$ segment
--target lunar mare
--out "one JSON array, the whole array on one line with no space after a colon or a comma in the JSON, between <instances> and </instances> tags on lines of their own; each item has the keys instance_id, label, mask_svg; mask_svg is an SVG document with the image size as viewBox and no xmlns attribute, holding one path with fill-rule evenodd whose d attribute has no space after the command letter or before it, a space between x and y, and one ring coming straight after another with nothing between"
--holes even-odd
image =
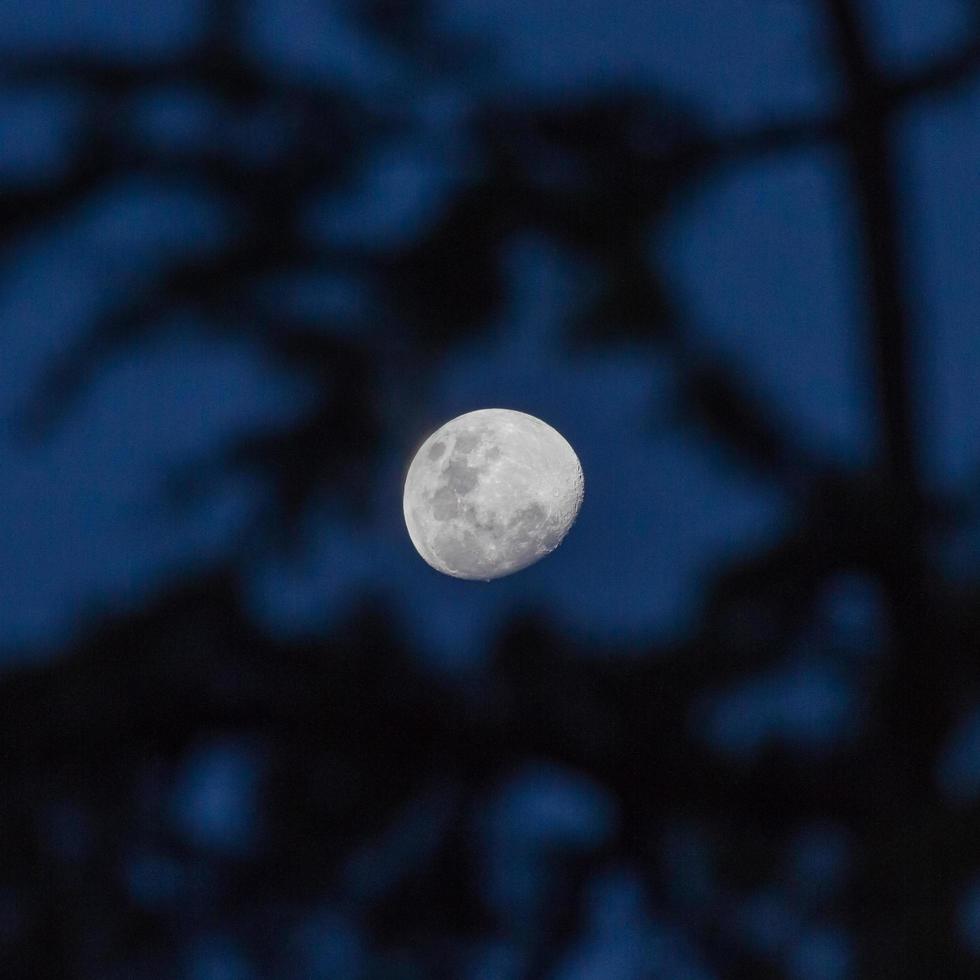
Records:
<instances>
[{"instance_id":1,"label":"lunar mare","mask_svg":"<svg viewBox=\"0 0 980 980\"><path fill-rule=\"evenodd\" d=\"M584 482L581 466L573 448L555 429L533 416L513 410L493 408L471 412L452 419L427 438L412 460L405 482L403 504L407 531L420 556L436 570L458 578L490 580L514 573L545 557L561 543L576 519L583 498Z\"/></svg>"}]
</instances>

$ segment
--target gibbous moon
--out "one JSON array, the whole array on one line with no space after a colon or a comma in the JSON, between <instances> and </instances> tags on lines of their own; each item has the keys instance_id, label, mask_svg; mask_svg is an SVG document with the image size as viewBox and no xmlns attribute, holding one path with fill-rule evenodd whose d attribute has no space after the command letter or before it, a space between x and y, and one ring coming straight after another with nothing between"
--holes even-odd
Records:
<instances>
[{"instance_id":1,"label":"gibbous moon","mask_svg":"<svg viewBox=\"0 0 980 980\"><path fill-rule=\"evenodd\" d=\"M565 537L577 517L583 496L584 479L579 460L569 443L553 428L531 415L511 410L494 408L470 412L449 421L426 439L410 465L404 488L404 515L410 538L423 559L436 570L458 578L488 580L505 576L531 565L555 549Z\"/></svg>"}]
</instances>

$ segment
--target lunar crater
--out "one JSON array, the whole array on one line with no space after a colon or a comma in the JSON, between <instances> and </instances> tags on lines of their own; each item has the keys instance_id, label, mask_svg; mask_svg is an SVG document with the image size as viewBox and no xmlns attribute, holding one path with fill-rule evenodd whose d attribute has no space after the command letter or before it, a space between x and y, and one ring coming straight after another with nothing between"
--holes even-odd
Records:
<instances>
[{"instance_id":1,"label":"lunar crater","mask_svg":"<svg viewBox=\"0 0 980 980\"><path fill-rule=\"evenodd\" d=\"M482 470L478 467L472 467L465 463L451 460L444 472L444 478L449 487L456 493L462 496L473 490L477 486Z\"/></svg>"}]
</instances>

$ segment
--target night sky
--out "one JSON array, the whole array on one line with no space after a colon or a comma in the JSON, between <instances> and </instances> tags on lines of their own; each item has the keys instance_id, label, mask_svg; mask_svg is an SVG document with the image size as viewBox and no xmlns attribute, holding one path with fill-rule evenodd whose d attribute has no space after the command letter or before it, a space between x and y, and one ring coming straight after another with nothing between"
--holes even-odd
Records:
<instances>
[{"instance_id":1,"label":"night sky","mask_svg":"<svg viewBox=\"0 0 980 980\"><path fill-rule=\"evenodd\" d=\"M270 491L255 475L207 469L234 437L287 425L309 406L316 392L248 339L202 331L195 313L178 313L171 328L107 351L56 424L36 438L29 424L44 374L118 301L145 293L163 262L206 255L237 237L239 216L192 177L169 182L129 172L0 250L0 649L10 667L55 661L98 624L152 603L154 597L233 556L244 609L259 629L286 642L327 637L365 594L388 604L396 631L427 665L454 678L482 669L509 623L522 614L539 615L579 645L683 645L697 635L712 578L732 561L775 544L800 518L799 498L680 418L678 364L642 336L590 347L569 341L567 323L590 299L590 269L540 234L515 234L500 255L507 300L489 328L446 351L436 348L409 404L382 405L386 426L359 519L327 494L302 520L299 547L256 546L251 535ZM245 51L269 78L357 89L367 106L398 106L414 124L381 142L343 190L311 200L306 233L316 247L390 248L425 234L476 167L461 121L480 100L509 105L563 104L636 86L720 137L791 119L820 121L839 108L843 94L821 5L800 0L540 0L460 0L436 5L443 36L481 52L465 80L404 60L343 17L339 2L257 0L246 5ZM786 423L799 457L842 469L871 466L876 451L874 378L855 201L843 152L821 145L727 162L669 201L648 242L648 262L666 284L690 352L731 366ZM920 328L911 358L920 397L924 484L974 508L932 555L956 582L977 571L980 379L980 72L948 94L922 100L901 119L897 148L905 282ZM431 571L413 550L402 520L403 475L420 441L448 418L483 407L510 407L540 417L566 436L581 459L587 492L579 520L560 550L520 574L487 584L458 581ZM777 742L825 753L848 740L864 693L813 640L772 666L706 693L696 712L700 740L730 760L753 760ZM86 54L137 66L180 55L198 40L203 6L191 0L39 0L0 5L0 59ZM489 878L489 901L506 921L532 915L534 871L520 862L534 836L597 842L614 833L617 801L590 780L545 760L516 774L483 815L488 834L508 838ZM593 931L551 976L560 980L724 977L662 920L642 924L643 885L626 869L595 881ZM46 81L5 80L0 88L0 193L59 179L89 117L87 96L53 74ZM153 86L125 104L127 126L148 151L223 146L245 165L274 157L291 121L275 112L231 113L198 88ZM187 762L174 788L174 822L205 847L236 847L257 832L247 816L256 766L240 743L219 740ZM972 6L965 0L863 0L878 65L912 72L967 36ZM371 297L344 275L285 274L249 284L250 309L287 309L328 324L371 321ZM873 575L837 571L822 584L818 604L844 639L872 659L883 640L884 599ZM838 980L855 976L853 946L842 930L803 930L779 962L793 980ZM966 697L935 779L946 799L975 799L979 708ZM344 916L326 911L317 977L417 976L362 972L363 940ZM798 840L799 877L818 884L848 862L848 839L827 823ZM761 892L730 916L760 950L794 928L780 896ZM235 945L199 948L185 974L195 980L260 976ZM486 980L526 975L503 944L466 975ZM961 938L980 950L980 897L963 898ZM437 792L418 801L417 827L437 823L446 801ZM667 971L652 973L628 936L644 931ZM202 492L177 505L168 491L204 473ZM397 372L399 350L377 345L382 370ZM161 872L149 869L133 888L159 886Z\"/></svg>"},{"instance_id":2,"label":"night sky","mask_svg":"<svg viewBox=\"0 0 980 980\"><path fill-rule=\"evenodd\" d=\"M588 504L560 556L508 582L461 595L455 583L419 573L400 522L400 476L422 431L393 446L376 482L373 520L355 531L324 514L309 531L310 555L256 570L249 586L256 613L286 630L319 628L365 584L398 598L412 581L411 626L445 657L468 656L507 608L541 602L571 627L600 635L672 633L696 616L699 581L715 560L774 533L785 516L778 489L753 478L670 424L671 372L625 351L578 359L559 348L560 319L575 303L575 272L535 241L523 241L506 258L511 301L499 335L462 353L443 368L424 412L434 425L463 411L500 404L537 414L565 432L583 459ZM177 335L109 363L61 430L40 446L24 447L11 423L2 442L0 628L8 647L29 648L65 636L92 611L130 601L184 563L206 562L232 543L260 489L229 480L191 515L160 512L159 487L169 470L248 427L287 416L303 394L240 344L210 344ZM816 149L728 170L712 179L697 200L680 202L649 248L683 298L698 344L732 359L780 402L807 449L850 462L869 456L869 392L840 158ZM560 3L522 5L483 1L442 5L450 28L500 44L498 68L481 83L492 89L564 96L587 87L639 82L661 85L722 130L797 112L817 115L834 106L836 94L819 19L802 3ZM929 325L918 367L929 394L929 477L948 488L975 470L980 346L976 332L976 171L980 156L980 85L974 83L934 112L913 113L904 128L904 191L912 202L908 232L919 300ZM106 300L131 287L159 258L233 233L219 207L188 194L131 180L33 237L5 262L0 299L4 329L1 390L7 419L15 419L45 361L81 333ZM319 233L389 241L432 214L453 178L453 103L468 96L421 84L412 94L434 118L428 132L382 154L344 200L309 216ZM138 60L177 50L195 37L195 3L91 4L8 5L0 15L0 46L9 51L87 48ZM288 1L253 4L251 44L262 65L300 78L365 77L382 89L391 66L364 40L354 45L324 4ZM56 169L81 111L71 92L52 86L35 91L7 90L0 102L0 175L27 182ZM870 2L883 60L909 66L941 49L965 24L967 3ZM208 107L179 92L159 92L136 108L151 140L209 138ZM342 286L295 286L297 305L343 303Z\"/></svg>"}]
</instances>

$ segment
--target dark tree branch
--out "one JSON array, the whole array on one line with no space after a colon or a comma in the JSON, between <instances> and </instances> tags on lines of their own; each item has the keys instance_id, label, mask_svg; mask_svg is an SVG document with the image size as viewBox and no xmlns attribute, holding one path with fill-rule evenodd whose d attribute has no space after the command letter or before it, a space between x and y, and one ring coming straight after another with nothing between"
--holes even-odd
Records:
<instances>
[{"instance_id":1,"label":"dark tree branch","mask_svg":"<svg viewBox=\"0 0 980 980\"><path fill-rule=\"evenodd\" d=\"M890 771L875 774L882 807L877 840L867 841L871 852L881 854L884 839L902 840L902 849L881 862L874 888L877 894L892 893L890 934L879 933L865 952L876 976L926 976L948 947L951 923L934 912L951 907L950 881L939 873L937 840L914 826L934 793L934 769L938 751L950 724L943 651L935 649L936 626L925 559L926 534L922 466L920 457L921 411L917 401L918 330L910 298L912 277L903 251L902 196L896 141L897 116L914 94L959 80L977 58L975 42L953 59L891 85L876 70L857 5L848 0L824 0L840 70L846 86L848 126L844 139L857 207L858 234L865 255L865 288L870 316L871 357L878 408L882 475L892 541L878 552L878 572L887 592L895 638L880 693L882 736L897 759Z\"/></svg>"},{"instance_id":2,"label":"dark tree branch","mask_svg":"<svg viewBox=\"0 0 980 980\"><path fill-rule=\"evenodd\" d=\"M850 122L844 137L859 209L860 234L865 247L868 297L871 315L885 471L908 503L921 496L912 369L913 326L908 297L909 274L901 251L900 197L893 129L893 113L902 105L888 98L883 81L874 69L855 10L848 0L827 0L835 30L837 51L848 94Z\"/></svg>"},{"instance_id":3,"label":"dark tree branch","mask_svg":"<svg viewBox=\"0 0 980 980\"><path fill-rule=\"evenodd\" d=\"M700 133L691 116L644 93L537 111L486 106L489 121L476 143L486 177L457 193L433 225L408 244L345 253L309 243L298 230L310 196L344 181L403 119L399 105L367 110L355 93L270 79L238 50L238 0L219 0L208 39L186 59L128 66L61 56L8 70L24 85L51 79L80 88L94 107L68 174L0 202L0 243L9 246L128 174L169 180L187 173L226 197L245 220L233 246L167 265L64 362L49 403L84 383L107 353L162 325L174 310L199 310L211 329L258 341L273 362L320 385L322 395L298 421L242 439L192 474L200 480L239 469L276 483L268 525L293 524L334 485L368 500L370 456L383 436L380 395L399 329L398 368L418 399L421 360L431 360L496 317L504 295L497 259L512 235L531 230L593 261L603 279L596 323L622 319L628 330L673 347L686 384L684 398L715 441L764 474L785 474L801 513L777 544L713 573L698 631L675 648L605 646L514 618L478 690L436 685L405 648L393 610L371 605L310 643L287 642L260 632L242 604L239 562L76 641L62 659L7 676L0 688L0 742L8 746L0 829L11 842L8 873L29 912L13 976L59 975L58 956L76 956L93 927L155 922L159 949L181 949L179 901L150 917L137 899L116 893L130 838L218 877L203 919L253 940L248 911L268 919L283 901L322 902L351 855L397 824L409 803L434 785L459 786L475 811L513 771L542 758L590 779L616 802L620 820L613 839L581 861L563 861L564 900L554 902L538 966L547 975L586 922L580 900L596 870L619 864L637 870L659 902L671 883L659 861L665 828L682 819L710 829L722 851L717 884L691 929L727 977L777 977L780 967L748 948L726 917L758 888L783 888L781 857L801 827L829 818L856 841L855 887L837 894L832 913L865 945L861 976L958 978L952 926L957 902L979 857L976 803L947 808L932 785L937 746L975 691L976 595L933 608L922 544L932 519L924 509L914 371L917 329L902 241L902 196L895 150L895 116L916 100L944 95L971 77L980 59L979 38L913 71L885 76L875 64L853 1L824 0L847 93L840 109L729 133ZM692 194L714 170L831 144L845 153L857 206L881 442L877 473L831 474L799 450L790 422L723 363L697 359L683 346L684 320L659 296L647 236L675 194ZM696 724L703 704L791 659L819 623L815 609L828 578L858 568L885 584L895 644L886 659L832 664L859 697L883 675L876 717L854 719L831 751L811 759L775 728L745 757L726 756ZM151 769L177 770L201 742L225 733L263 744L271 766L263 804L267 848L237 865L202 853L132 803ZM400 884L368 909L379 948L410 948L427 964L448 962L445 951L493 934L477 873L476 817L457 815L432 861L412 855ZM231 118L268 106L294 126L297 140L267 166L247 166L215 135L207 148L143 150L123 111L144 93L177 82L203 91ZM257 314L248 289L279 270L324 271L353 273L393 300L384 345L367 331L339 340L287 309ZM102 838L80 894L70 894L71 874L40 853L36 828L62 796L100 822ZM389 4L374 5L380 29L390 30ZM122 933L107 938L113 957L127 951ZM836 657L832 631L818 656ZM407 27L414 45L423 30L417 18Z\"/></svg>"},{"instance_id":4,"label":"dark tree branch","mask_svg":"<svg viewBox=\"0 0 980 980\"><path fill-rule=\"evenodd\" d=\"M967 38L959 47L929 61L923 65L891 79L885 85L885 90L893 101L912 100L944 94L964 83L975 79L980 66L980 16L976 16L969 30Z\"/></svg>"}]
</instances>

